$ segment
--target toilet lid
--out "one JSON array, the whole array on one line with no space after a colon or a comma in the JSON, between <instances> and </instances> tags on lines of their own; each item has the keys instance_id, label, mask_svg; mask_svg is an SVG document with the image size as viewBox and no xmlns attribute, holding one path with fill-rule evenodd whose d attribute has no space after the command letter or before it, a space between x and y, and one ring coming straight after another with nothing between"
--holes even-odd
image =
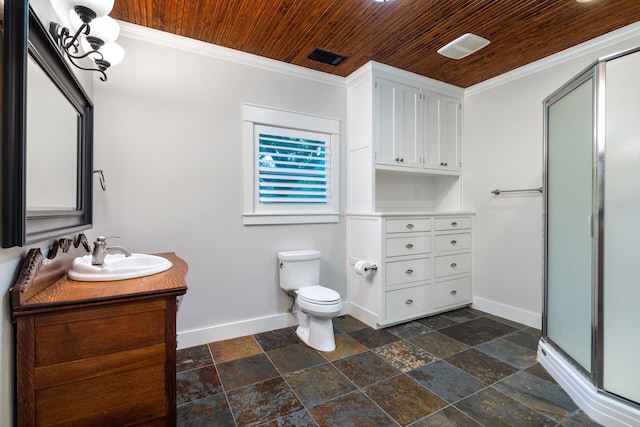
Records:
<instances>
[{"instance_id":1,"label":"toilet lid","mask_svg":"<svg viewBox=\"0 0 640 427\"><path fill-rule=\"evenodd\" d=\"M341 300L339 293L331 289L319 285L315 286L302 287L298 291L298 297L309 302L320 304L334 304Z\"/></svg>"}]
</instances>

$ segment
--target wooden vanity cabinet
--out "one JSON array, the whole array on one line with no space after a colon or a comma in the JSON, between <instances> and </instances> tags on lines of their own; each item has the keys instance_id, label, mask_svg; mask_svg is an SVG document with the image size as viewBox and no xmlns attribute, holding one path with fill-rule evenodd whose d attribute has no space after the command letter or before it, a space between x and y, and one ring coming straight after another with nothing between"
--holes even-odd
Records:
<instances>
[{"instance_id":1,"label":"wooden vanity cabinet","mask_svg":"<svg viewBox=\"0 0 640 427\"><path fill-rule=\"evenodd\" d=\"M150 276L114 282L78 282L67 279L66 274L21 302L21 283L12 288L12 313L16 326L17 426L117 425L174 426L176 422L176 320L177 298L186 292L184 277L187 267L185 262L173 254L161 254L173 263L171 270ZM50 264L40 255L40 274Z\"/></svg>"}]
</instances>

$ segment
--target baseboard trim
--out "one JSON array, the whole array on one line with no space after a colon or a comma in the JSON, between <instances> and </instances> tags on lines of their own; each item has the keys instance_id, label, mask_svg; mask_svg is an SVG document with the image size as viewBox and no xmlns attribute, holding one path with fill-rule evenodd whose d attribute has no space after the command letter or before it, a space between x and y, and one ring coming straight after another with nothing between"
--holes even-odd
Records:
<instances>
[{"instance_id":1,"label":"baseboard trim","mask_svg":"<svg viewBox=\"0 0 640 427\"><path fill-rule=\"evenodd\" d=\"M296 313L281 313L277 314L250 319L230 323L222 324L194 330L184 331L179 331L177 335L178 345L178 349L182 349L207 344L213 342L260 333L298 325ZM348 307L346 302L343 302L343 306L340 315L348 314Z\"/></svg>"},{"instance_id":2,"label":"baseboard trim","mask_svg":"<svg viewBox=\"0 0 640 427\"><path fill-rule=\"evenodd\" d=\"M360 306L354 304L350 304L348 314L360 321L375 329L379 329L380 327L377 322L379 317L374 313Z\"/></svg>"},{"instance_id":3,"label":"baseboard trim","mask_svg":"<svg viewBox=\"0 0 640 427\"><path fill-rule=\"evenodd\" d=\"M538 361L552 376L582 410L594 420L608 427L631 427L640 425L640 410L618 399L614 398L599 390L570 363L566 360L562 354L547 343L541 340L538 346Z\"/></svg>"},{"instance_id":4,"label":"baseboard trim","mask_svg":"<svg viewBox=\"0 0 640 427\"><path fill-rule=\"evenodd\" d=\"M532 312L516 307L507 305L479 297L474 297L473 300L472 308L485 312L538 329L542 329L542 317L541 313Z\"/></svg>"}]
</instances>

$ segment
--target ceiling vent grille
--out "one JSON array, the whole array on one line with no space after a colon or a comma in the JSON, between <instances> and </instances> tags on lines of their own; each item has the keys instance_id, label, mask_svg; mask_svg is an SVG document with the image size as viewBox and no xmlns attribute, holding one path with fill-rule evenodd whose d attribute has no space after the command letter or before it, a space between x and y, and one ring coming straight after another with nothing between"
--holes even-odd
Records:
<instances>
[{"instance_id":1,"label":"ceiling vent grille","mask_svg":"<svg viewBox=\"0 0 640 427\"><path fill-rule=\"evenodd\" d=\"M308 59L310 59L334 66L338 65L346 59L346 57L330 52L326 51L316 48L310 55L309 53Z\"/></svg>"},{"instance_id":2,"label":"ceiling vent grille","mask_svg":"<svg viewBox=\"0 0 640 427\"><path fill-rule=\"evenodd\" d=\"M489 40L471 33L467 33L451 42L437 51L439 54L452 59L461 59L481 49L490 43Z\"/></svg>"}]
</instances>

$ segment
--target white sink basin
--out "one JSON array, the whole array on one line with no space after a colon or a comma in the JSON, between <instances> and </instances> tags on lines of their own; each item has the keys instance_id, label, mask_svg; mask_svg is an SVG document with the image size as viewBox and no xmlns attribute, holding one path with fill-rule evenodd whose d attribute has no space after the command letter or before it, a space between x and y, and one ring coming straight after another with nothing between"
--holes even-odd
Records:
<instances>
[{"instance_id":1,"label":"white sink basin","mask_svg":"<svg viewBox=\"0 0 640 427\"><path fill-rule=\"evenodd\" d=\"M153 255L135 253L128 257L123 254L107 254L104 261L104 266L100 267L91 265L91 255L75 258L71 269L68 273L69 279L80 281L111 281L128 279L146 276L162 272L172 267L172 263L165 258Z\"/></svg>"}]
</instances>

